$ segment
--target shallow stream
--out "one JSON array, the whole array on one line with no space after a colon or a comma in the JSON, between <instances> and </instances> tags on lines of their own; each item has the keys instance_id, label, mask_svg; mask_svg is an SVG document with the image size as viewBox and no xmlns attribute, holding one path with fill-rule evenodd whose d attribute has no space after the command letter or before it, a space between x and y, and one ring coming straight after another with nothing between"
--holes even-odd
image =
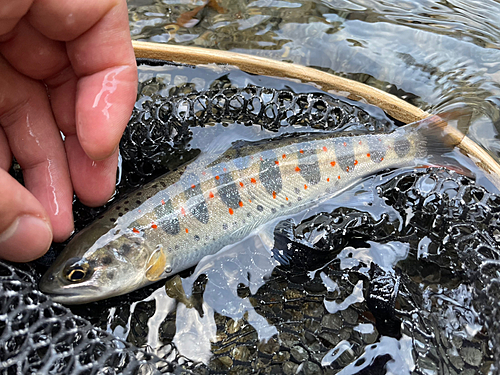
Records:
<instances>
[{"instance_id":1,"label":"shallow stream","mask_svg":"<svg viewBox=\"0 0 500 375\"><path fill-rule=\"evenodd\" d=\"M466 374L494 372L499 350L494 347L500 343L494 328L499 313L495 274L500 253L500 202L495 189L470 160L455 150L439 158L439 165L451 166L465 175L437 167L385 171L317 207L287 220L273 223L274 258L259 233L199 264L196 268L126 296L71 309L111 333L174 363L169 369L199 373L372 374ZM233 0L205 1L129 0L131 30L133 39L212 48L247 53L310 66L377 87L434 114L460 104L475 108L474 121L463 130L499 160L500 36L500 4L493 1L317 1ZM400 125L378 109L322 94L315 86L271 78L247 75L229 67L141 67L139 95L130 125L121 144L123 161L117 198L156 176L207 151L216 138L229 146L234 139L256 140L299 131L388 131ZM77 205L77 228L81 228L102 212ZM316 121L331 108L341 108L335 122ZM276 266L284 248L293 250L287 265ZM281 121L275 118L287 114Z\"/></svg>"}]
</instances>

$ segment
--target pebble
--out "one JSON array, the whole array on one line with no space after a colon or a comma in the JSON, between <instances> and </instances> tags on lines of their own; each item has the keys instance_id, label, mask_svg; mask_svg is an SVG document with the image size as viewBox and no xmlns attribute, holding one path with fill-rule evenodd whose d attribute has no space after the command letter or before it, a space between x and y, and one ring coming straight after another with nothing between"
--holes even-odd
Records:
<instances>
[{"instance_id":1,"label":"pebble","mask_svg":"<svg viewBox=\"0 0 500 375\"><path fill-rule=\"evenodd\" d=\"M481 351L475 348L471 347L464 346L460 351L460 354L465 363L466 363L472 366L477 367L481 364L482 360L482 355Z\"/></svg>"},{"instance_id":2,"label":"pebble","mask_svg":"<svg viewBox=\"0 0 500 375\"><path fill-rule=\"evenodd\" d=\"M348 308L340 312L344 320L348 323L353 325L357 323L358 319L358 314L355 310L351 308Z\"/></svg>"},{"instance_id":3,"label":"pebble","mask_svg":"<svg viewBox=\"0 0 500 375\"><path fill-rule=\"evenodd\" d=\"M328 314L324 316L323 317L321 323L322 327L334 330L338 330L342 327L343 323L341 317L340 317L336 314Z\"/></svg>"},{"instance_id":4,"label":"pebble","mask_svg":"<svg viewBox=\"0 0 500 375\"><path fill-rule=\"evenodd\" d=\"M302 364L298 374L309 375L319 375L323 374L323 372L321 368L318 364L315 363L310 361L307 361Z\"/></svg>"},{"instance_id":5,"label":"pebble","mask_svg":"<svg viewBox=\"0 0 500 375\"><path fill-rule=\"evenodd\" d=\"M296 345L290 351L291 356L298 362L302 362L308 359L308 353L305 349L300 346Z\"/></svg>"},{"instance_id":6,"label":"pebble","mask_svg":"<svg viewBox=\"0 0 500 375\"><path fill-rule=\"evenodd\" d=\"M283 363L283 367L282 367L284 375L295 375L299 366L298 364L288 361L287 361Z\"/></svg>"}]
</instances>

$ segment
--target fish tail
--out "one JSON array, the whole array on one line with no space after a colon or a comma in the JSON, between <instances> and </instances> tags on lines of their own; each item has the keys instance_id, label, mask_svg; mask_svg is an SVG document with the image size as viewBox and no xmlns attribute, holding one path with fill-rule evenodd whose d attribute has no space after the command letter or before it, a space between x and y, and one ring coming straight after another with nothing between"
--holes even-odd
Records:
<instances>
[{"instance_id":1,"label":"fish tail","mask_svg":"<svg viewBox=\"0 0 500 375\"><path fill-rule=\"evenodd\" d=\"M448 152L461 143L465 136L459 129L470 123L473 112L470 108L460 107L440 114L434 115L406 126L406 131L417 135L422 140L421 145L421 156L428 155L440 156Z\"/></svg>"}]
</instances>

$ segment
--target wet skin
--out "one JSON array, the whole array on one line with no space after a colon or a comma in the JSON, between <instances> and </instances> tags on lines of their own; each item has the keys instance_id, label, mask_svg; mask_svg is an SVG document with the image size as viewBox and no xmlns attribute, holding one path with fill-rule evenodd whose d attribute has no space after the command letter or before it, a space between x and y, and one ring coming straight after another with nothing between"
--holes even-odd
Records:
<instances>
[{"instance_id":1,"label":"wet skin","mask_svg":"<svg viewBox=\"0 0 500 375\"><path fill-rule=\"evenodd\" d=\"M56 0L37 2L26 0L11 1L0 0L0 258L16 261L27 261L40 256L48 249L52 240L64 241L73 232L72 201L74 191L86 205L95 206L103 204L114 191L119 140L129 118L135 99L137 84L137 74L134 55L130 40L126 2L122 0L78 0L67 2ZM14 156L23 169L25 187L21 186L7 172Z\"/></svg>"}]
</instances>

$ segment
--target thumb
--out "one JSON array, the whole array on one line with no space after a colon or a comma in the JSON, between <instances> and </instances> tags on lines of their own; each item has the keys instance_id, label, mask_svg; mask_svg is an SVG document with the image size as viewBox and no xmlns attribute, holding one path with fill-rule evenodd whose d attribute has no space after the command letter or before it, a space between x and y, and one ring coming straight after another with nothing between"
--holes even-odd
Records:
<instances>
[{"instance_id":1,"label":"thumb","mask_svg":"<svg viewBox=\"0 0 500 375\"><path fill-rule=\"evenodd\" d=\"M52 240L52 230L49 217L42 206L34 196L11 176L7 172L0 168L0 258L16 262L24 262L36 259L44 254L50 247Z\"/></svg>"}]
</instances>

